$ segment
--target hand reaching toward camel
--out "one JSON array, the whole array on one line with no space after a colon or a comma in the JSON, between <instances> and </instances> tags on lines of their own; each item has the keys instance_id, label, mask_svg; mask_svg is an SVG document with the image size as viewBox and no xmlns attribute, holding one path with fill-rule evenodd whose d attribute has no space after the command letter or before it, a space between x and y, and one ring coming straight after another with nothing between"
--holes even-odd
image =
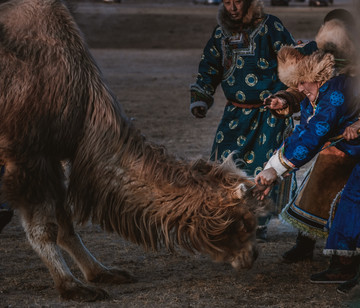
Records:
<instances>
[{"instance_id":1,"label":"hand reaching toward camel","mask_svg":"<svg viewBox=\"0 0 360 308\"><path fill-rule=\"evenodd\" d=\"M268 186L273 184L277 179L277 173L275 169L271 167L269 168L264 170L259 173L255 178L255 183L260 185L264 185Z\"/></svg>"},{"instance_id":2,"label":"hand reaching toward camel","mask_svg":"<svg viewBox=\"0 0 360 308\"><path fill-rule=\"evenodd\" d=\"M358 121L347 127L346 128L343 134L343 137L348 141L352 139L357 139L355 138L359 137L360 129L360 120L358 120Z\"/></svg>"},{"instance_id":3,"label":"hand reaching toward camel","mask_svg":"<svg viewBox=\"0 0 360 308\"><path fill-rule=\"evenodd\" d=\"M256 187L254 190L254 195L256 195L258 200L263 200L269 193L271 189L273 184L277 179L277 173L275 169L271 167L260 172L255 178Z\"/></svg>"}]
</instances>

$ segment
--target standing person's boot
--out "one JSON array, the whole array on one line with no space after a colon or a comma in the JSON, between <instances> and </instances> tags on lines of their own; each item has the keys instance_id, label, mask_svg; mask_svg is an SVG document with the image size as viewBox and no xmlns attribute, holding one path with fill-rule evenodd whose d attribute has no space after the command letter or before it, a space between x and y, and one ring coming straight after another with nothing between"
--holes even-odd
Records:
<instances>
[{"instance_id":1,"label":"standing person's boot","mask_svg":"<svg viewBox=\"0 0 360 308\"><path fill-rule=\"evenodd\" d=\"M328 269L319 273L313 274L309 280L313 283L322 283L326 284L331 283L344 283L353 279L356 277L358 269L358 257L351 257L339 256L333 255Z\"/></svg>"},{"instance_id":2,"label":"standing person's boot","mask_svg":"<svg viewBox=\"0 0 360 308\"><path fill-rule=\"evenodd\" d=\"M306 260L311 260L313 257L313 253L316 241L313 239L299 232L298 233L296 243L291 249L287 251L282 255L284 262L291 263L293 263Z\"/></svg>"},{"instance_id":3,"label":"standing person's boot","mask_svg":"<svg viewBox=\"0 0 360 308\"><path fill-rule=\"evenodd\" d=\"M357 273L357 274L354 278L349 280L345 282L340 284L337 289L337 292L343 294L348 294L355 286L359 284L360 280L359 273Z\"/></svg>"},{"instance_id":4,"label":"standing person's boot","mask_svg":"<svg viewBox=\"0 0 360 308\"><path fill-rule=\"evenodd\" d=\"M337 291L342 294L346 294L350 292L354 287L360 284L360 256L356 256L355 259L356 265L357 263L357 268L355 277L343 283L338 286Z\"/></svg>"}]
</instances>

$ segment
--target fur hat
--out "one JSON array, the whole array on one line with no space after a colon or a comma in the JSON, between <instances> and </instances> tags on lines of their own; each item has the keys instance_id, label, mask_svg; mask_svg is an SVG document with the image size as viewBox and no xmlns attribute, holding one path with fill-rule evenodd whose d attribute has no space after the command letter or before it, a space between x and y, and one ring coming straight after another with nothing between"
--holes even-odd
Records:
<instances>
[{"instance_id":1,"label":"fur hat","mask_svg":"<svg viewBox=\"0 0 360 308\"><path fill-rule=\"evenodd\" d=\"M355 36L353 32L355 28L351 29L348 24L342 20L338 19L331 19L323 24L318 32L315 39L319 48L326 52L333 54L336 60L336 66L339 73L353 74L354 69L355 65L355 61L357 56L356 48L354 43L355 39Z\"/></svg>"},{"instance_id":2,"label":"fur hat","mask_svg":"<svg viewBox=\"0 0 360 308\"><path fill-rule=\"evenodd\" d=\"M282 47L278 53L278 74L281 81L290 88L297 88L300 82L318 82L322 83L333 77L335 60L333 55L317 49L315 41L306 44L295 46L297 47L287 46Z\"/></svg>"},{"instance_id":3,"label":"fur hat","mask_svg":"<svg viewBox=\"0 0 360 308\"><path fill-rule=\"evenodd\" d=\"M336 74L355 74L356 50L354 41L356 37L354 33L356 23L351 13L344 9L334 9L325 16L323 24L316 35L315 42L311 42L305 45L301 45L294 47L283 47L278 54L278 65L279 77L282 82L288 86L297 87L299 82L310 81L322 82L327 80ZM316 51L315 45L319 50Z\"/></svg>"}]
</instances>

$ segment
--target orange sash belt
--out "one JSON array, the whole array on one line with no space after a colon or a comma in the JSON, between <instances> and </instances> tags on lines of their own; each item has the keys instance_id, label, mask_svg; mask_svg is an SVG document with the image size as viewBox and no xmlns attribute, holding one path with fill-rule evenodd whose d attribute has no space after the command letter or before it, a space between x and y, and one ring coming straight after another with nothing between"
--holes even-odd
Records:
<instances>
[{"instance_id":1,"label":"orange sash belt","mask_svg":"<svg viewBox=\"0 0 360 308\"><path fill-rule=\"evenodd\" d=\"M236 107L243 108L251 109L258 108L264 105L262 104L264 103L252 104L245 104L229 101L228 100L227 105L232 105Z\"/></svg>"}]
</instances>

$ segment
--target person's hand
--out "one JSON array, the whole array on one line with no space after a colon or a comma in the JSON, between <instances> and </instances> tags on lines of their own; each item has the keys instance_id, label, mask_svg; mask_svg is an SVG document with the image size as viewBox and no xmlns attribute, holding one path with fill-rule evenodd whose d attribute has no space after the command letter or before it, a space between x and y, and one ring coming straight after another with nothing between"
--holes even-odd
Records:
<instances>
[{"instance_id":1,"label":"person's hand","mask_svg":"<svg viewBox=\"0 0 360 308\"><path fill-rule=\"evenodd\" d=\"M272 185L266 186L268 185L262 185L257 183L255 188L253 190L252 194L259 200L263 200L269 193L271 191Z\"/></svg>"},{"instance_id":2,"label":"person's hand","mask_svg":"<svg viewBox=\"0 0 360 308\"><path fill-rule=\"evenodd\" d=\"M359 137L360 129L360 120L358 120L358 121L347 127L343 133L343 137L348 141L352 139L357 139L355 138Z\"/></svg>"},{"instance_id":3,"label":"person's hand","mask_svg":"<svg viewBox=\"0 0 360 308\"><path fill-rule=\"evenodd\" d=\"M271 167L269 168L264 170L259 173L255 178L255 183L258 184L268 186L274 183L277 179L277 173L275 169Z\"/></svg>"},{"instance_id":4,"label":"person's hand","mask_svg":"<svg viewBox=\"0 0 360 308\"><path fill-rule=\"evenodd\" d=\"M273 95L267 97L264 101L265 108L268 108L274 110L284 109L287 105L287 104L286 100L283 99Z\"/></svg>"},{"instance_id":5,"label":"person's hand","mask_svg":"<svg viewBox=\"0 0 360 308\"><path fill-rule=\"evenodd\" d=\"M271 189L273 184L277 179L277 173L275 169L271 167L260 172L255 178L256 187L254 190L254 195L258 198L256 199L262 200L268 195Z\"/></svg>"},{"instance_id":6,"label":"person's hand","mask_svg":"<svg viewBox=\"0 0 360 308\"><path fill-rule=\"evenodd\" d=\"M198 106L199 107L194 107L191 111L193 115L197 118L203 118L205 117L207 112L206 108Z\"/></svg>"}]
</instances>

